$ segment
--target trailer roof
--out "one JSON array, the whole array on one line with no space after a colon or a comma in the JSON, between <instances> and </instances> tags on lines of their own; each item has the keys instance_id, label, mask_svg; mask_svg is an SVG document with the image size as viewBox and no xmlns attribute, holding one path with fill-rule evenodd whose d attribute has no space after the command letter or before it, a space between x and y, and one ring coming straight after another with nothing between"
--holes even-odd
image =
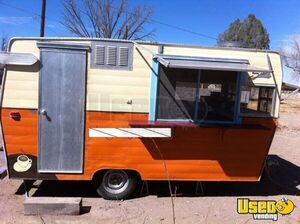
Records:
<instances>
[{"instance_id":1,"label":"trailer roof","mask_svg":"<svg viewBox=\"0 0 300 224\"><path fill-rule=\"evenodd\" d=\"M119 39L99 38L94 38L74 37L14 37L10 39L9 48L13 42L17 40L54 40L63 41L61 40L72 41L76 40L83 41L109 41L118 42L131 43L136 42L140 44L151 45L162 45L167 46L184 47L193 48L212 49L233 50L239 51L258 52L274 53L279 54L277 51L264 49L266 50L247 48L241 48L229 47L209 46L199 45L180 43L159 42L148 41L144 41L138 40L140 41L128 40Z\"/></svg>"}]
</instances>

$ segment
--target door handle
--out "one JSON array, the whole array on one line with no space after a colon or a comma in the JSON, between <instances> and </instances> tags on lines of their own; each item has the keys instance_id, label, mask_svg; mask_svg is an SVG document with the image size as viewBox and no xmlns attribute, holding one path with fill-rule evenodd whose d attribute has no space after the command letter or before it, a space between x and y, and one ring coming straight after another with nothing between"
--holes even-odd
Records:
<instances>
[{"instance_id":1,"label":"door handle","mask_svg":"<svg viewBox=\"0 0 300 224\"><path fill-rule=\"evenodd\" d=\"M44 109L42 109L38 112L42 115L47 115L47 111Z\"/></svg>"}]
</instances>

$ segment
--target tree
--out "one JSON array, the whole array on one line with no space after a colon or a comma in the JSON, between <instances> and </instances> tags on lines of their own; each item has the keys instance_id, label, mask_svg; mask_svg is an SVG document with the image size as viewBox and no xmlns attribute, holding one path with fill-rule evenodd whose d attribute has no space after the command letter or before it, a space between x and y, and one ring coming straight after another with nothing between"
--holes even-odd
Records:
<instances>
[{"instance_id":1,"label":"tree","mask_svg":"<svg viewBox=\"0 0 300 224\"><path fill-rule=\"evenodd\" d=\"M269 49L269 45L270 41L269 39L269 35L266 29L263 25L261 21L254 16L256 15L250 14L249 14L247 18L242 22L238 19L231 23L228 29L223 33L219 35L218 40L218 44L221 45L225 42L229 41L230 42L239 42L244 45L244 46L249 48L264 49Z\"/></svg>"},{"instance_id":2,"label":"tree","mask_svg":"<svg viewBox=\"0 0 300 224\"><path fill-rule=\"evenodd\" d=\"M6 51L7 46L8 42L8 38L3 36L2 36L0 40L0 51Z\"/></svg>"},{"instance_id":3,"label":"tree","mask_svg":"<svg viewBox=\"0 0 300 224\"><path fill-rule=\"evenodd\" d=\"M280 49L280 53L285 64L285 66L291 69L292 69L292 74L296 81L300 81L300 36L296 35L295 35Z\"/></svg>"},{"instance_id":4,"label":"tree","mask_svg":"<svg viewBox=\"0 0 300 224\"><path fill-rule=\"evenodd\" d=\"M4 36L3 35L0 39L0 51L6 51L8 40L8 38ZM3 65L0 64L0 86L2 83L3 69Z\"/></svg>"},{"instance_id":5,"label":"tree","mask_svg":"<svg viewBox=\"0 0 300 224\"><path fill-rule=\"evenodd\" d=\"M63 25L65 25L71 33L81 37L97 37L104 38L127 39L143 39L151 37L155 31L153 30L147 31L144 26L149 22L153 12L152 7L141 5L137 6L130 10L128 6L127 0L119 0L117 4L116 4L115 0L63 0L64 14L64 18ZM81 4L81 8L78 4Z\"/></svg>"}]
</instances>

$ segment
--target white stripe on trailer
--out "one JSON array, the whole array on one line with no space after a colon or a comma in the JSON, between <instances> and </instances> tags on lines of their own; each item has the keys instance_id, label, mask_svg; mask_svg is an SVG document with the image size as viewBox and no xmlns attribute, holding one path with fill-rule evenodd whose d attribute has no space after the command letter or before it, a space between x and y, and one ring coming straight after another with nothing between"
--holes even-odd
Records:
<instances>
[{"instance_id":1,"label":"white stripe on trailer","mask_svg":"<svg viewBox=\"0 0 300 224\"><path fill-rule=\"evenodd\" d=\"M90 128L89 131L89 137L95 137L116 138L154 138L152 137L161 138L166 138L171 137L171 128Z\"/></svg>"}]
</instances>

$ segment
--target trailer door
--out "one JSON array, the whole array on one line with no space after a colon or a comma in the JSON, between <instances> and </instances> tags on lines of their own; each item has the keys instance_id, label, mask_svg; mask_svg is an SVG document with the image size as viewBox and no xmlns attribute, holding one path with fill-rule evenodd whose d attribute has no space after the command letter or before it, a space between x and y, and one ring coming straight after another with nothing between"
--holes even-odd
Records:
<instances>
[{"instance_id":1,"label":"trailer door","mask_svg":"<svg viewBox=\"0 0 300 224\"><path fill-rule=\"evenodd\" d=\"M40 42L38 45L40 49L40 59L41 63L40 67L39 86L39 106L38 161L38 171L41 173L83 173L83 167L84 133L85 104L86 72L86 56L88 47L81 45L74 45L58 43L50 43Z\"/></svg>"}]
</instances>

